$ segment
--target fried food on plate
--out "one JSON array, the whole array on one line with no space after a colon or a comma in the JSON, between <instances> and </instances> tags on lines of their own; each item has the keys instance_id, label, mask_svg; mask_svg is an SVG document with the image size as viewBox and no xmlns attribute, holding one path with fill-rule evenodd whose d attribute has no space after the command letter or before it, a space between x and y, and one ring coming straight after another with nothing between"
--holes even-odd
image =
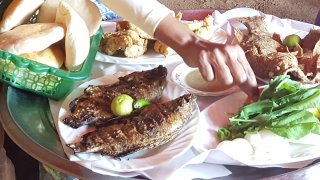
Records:
<instances>
[{"instance_id":1,"label":"fried food on plate","mask_svg":"<svg viewBox=\"0 0 320 180\"><path fill-rule=\"evenodd\" d=\"M101 45L100 50L109 55L121 54L122 52L125 57L130 57L132 58L140 56L146 52L147 50L147 46L148 40L140 37L138 33L136 31L130 30L121 30L123 31L118 31L110 33L105 33L101 43Z\"/></svg>"},{"instance_id":2,"label":"fried food on plate","mask_svg":"<svg viewBox=\"0 0 320 180\"><path fill-rule=\"evenodd\" d=\"M319 42L320 40L320 29L310 29L309 33L302 39L302 44L301 46L311 51L315 48L319 48L319 45L316 46L317 42Z\"/></svg>"},{"instance_id":3,"label":"fried food on plate","mask_svg":"<svg viewBox=\"0 0 320 180\"><path fill-rule=\"evenodd\" d=\"M203 20L196 20L189 22L184 22L190 30L191 30L197 35L203 38L203 39L210 40L212 38L214 30L213 25L213 17L211 15L207 15Z\"/></svg>"},{"instance_id":4,"label":"fried food on plate","mask_svg":"<svg viewBox=\"0 0 320 180\"><path fill-rule=\"evenodd\" d=\"M319 56L318 49L320 45L320 35L318 34L319 30L310 30L309 34L304 39L303 37L301 47L298 43L295 48L288 48L281 41L277 34L271 34L267 29L267 25L263 16L255 16L251 17L238 18L238 20L246 26L248 30L248 34L243 33L238 29L234 30L235 39L234 39L233 43L239 43L243 49L250 64L256 75L262 78L273 78L279 75L288 74L294 78L302 82L319 82Z\"/></svg>"},{"instance_id":5,"label":"fried food on plate","mask_svg":"<svg viewBox=\"0 0 320 180\"><path fill-rule=\"evenodd\" d=\"M110 32L104 33L103 39L102 40L100 46L101 51L107 54L108 55L124 55L125 57L134 58L138 57L144 54L147 50L147 48L149 41L153 40L152 37L136 26L130 22L125 20L121 21L117 21L116 24L116 28L115 32Z\"/></svg>"},{"instance_id":6,"label":"fried food on plate","mask_svg":"<svg viewBox=\"0 0 320 180\"><path fill-rule=\"evenodd\" d=\"M164 144L174 139L178 135L185 124L187 123L191 116L195 106L196 100L196 96L190 94L186 94L176 99L163 103L152 104L131 114L128 116L124 116L110 121L106 124L87 134L83 135L83 139L79 142L72 144L68 144L69 147L73 149L75 153L87 152L95 152L110 156L115 158L119 158L144 149L151 149Z\"/></svg>"},{"instance_id":7,"label":"fried food on plate","mask_svg":"<svg viewBox=\"0 0 320 180\"><path fill-rule=\"evenodd\" d=\"M116 31L126 31L131 30L137 33L139 36L140 37L144 39L153 39L152 36L151 36L136 26L132 23L128 21L124 20L120 21L117 21L116 24Z\"/></svg>"},{"instance_id":8,"label":"fried food on plate","mask_svg":"<svg viewBox=\"0 0 320 180\"><path fill-rule=\"evenodd\" d=\"M209 40L212 38L214 30L213 25L213 18L211 15L207 15L203 20L186 21L182 21L187 27L197 35L203 38L204 39ZM176 53L173 49L162 42L158 40L157 40L154 45L154 49L156 52L161 54L167 57ZM180 22L183 15L180 11L179 13L176 14L176 20L177 18Z\"/></svg>"},{"instance_id":9,"label":"fried food on plate","mask_svg":"<svg viewBox=\"0 0 320 180\"><path fill-rule=\"evenodd\" d=\"M172 48L160 41L155 39L133 24L128 21L125 20L121 21L116 21L116 28L115 32L109 32L105 33L102 41L100 47L101 51L109 55L122 54L126 57L134 58L143 55L148 49L148 47L152 46L155 52L163 55L167 57L176 53ZM214 29L213 26L213 18L210 14L202 20L186 21L182 21L185 25L197 35L203 38L208 40L212 38ZM175 15L177 20L181 21L182 15L184 15L180 12Z\"/></svg>"}]
</instances>

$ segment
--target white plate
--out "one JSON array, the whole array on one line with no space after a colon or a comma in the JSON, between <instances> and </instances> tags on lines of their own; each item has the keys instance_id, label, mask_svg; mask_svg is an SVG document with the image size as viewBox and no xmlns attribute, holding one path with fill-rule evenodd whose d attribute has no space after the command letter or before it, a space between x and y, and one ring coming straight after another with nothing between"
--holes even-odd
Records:
<instances>
[{"instance_id":1,"label":"white plate","mask_svg":"<svg viewBox=\"0 0 320 180\"><path fill-rule=\"evenodd\" d=\"M64 124L61 120L70 112L68 106L71 100L79 96L88 85L112 84L118 80L118 75L113 75L111 76L106 76L92 80L81 85L77 88L65 99L59 112L59 116L57 124L57 129L66 154L72 162L74 161L94 171L102 174L105 172L113 171L120 172L129 172L147 170L156 167L181 155L191 147L193 138L196 131L200 112L197 104L190 120L183 128L178 136L172 141L160 147L150 150L146 150L132 154L132 155L125 157L120 160L117 160L107 156L103 156L97 153L80 153L74 154L72 150L65 145L79 140L80 137L91 129L87 126L84 126L77 129L74 129ZM187 92L173 83L168 82L167 86L164 91L161 101L167 101L179 97ZM119 73L123 75L127 73Z\"/></svg>"},{"instance_id":2,"label":"white plate","mask_svg":"<svg viewBox=\"0 0 320 180\"><path fill-rule=\"evenodd\" d=\"M222 95L229 94L239 89L238 86L234 86L228 87L222 85L215 81L213 82L209 82L204 80L201 75L198 69L196 68L191 68L184 63L183 63L179 65L173 70L171 77L173 81L185 89L189 92L200 96L218 96Z\"/></svg>"},{"instance_id":3,"label":"white plate","mask_svg":"<svg viewBox=\"0 0 320 180\"><path fill-rule=\"evenodd\" d=\"M183 59L178 55L177 54L166 57L165 57L161 54L157 53L151 48L144 54L136 58L130 58L115 56L110 56L98 51L96 57L97 61L113 63L122 64L158 64L170 62L176 62L183 61ZM212 39L211 37L211 41L217 43L221 43L221 44L225 43L227 39L227 35L225 31L220 28L218 28L214 33ZM103 22L101 26L103 27L104 32L113 32L115 29L115 22Z\"/></svg>"},{"instance_id":4,"label":"white plate","mask_svg":"<svg viewBox=\"0 0 320 180\"><path fill-rule=\"evenodd\" d=\"M267 28L271 35L273 33L279 34L281 41L287 36L292 34L296 34L301 38L303 38L309 33L310 29L320 29L320 27L313 24L298 21L289 19L282 19L276 16L265 14L257 10L249 8L237 8L226 11L222 15L217 10L215 13L214 24L218 27L222 28L227 33L228 37L228 41L231 42L234 36L232 28L239 28L242 32L247 33L248 31L247 27L236 19L240 17L244 17L261 16L265 17L265 21L267 25ZM256 77L264 83L268 83L270 80L270 78L266 78Z\"/></svg>"},{"instance_id":5,"label":"white plate","mask_svg":"<svg viewBox=\"0 0 320 180\"><path fill-rule=\"evenodd\" d=\"M236 154L228 154L228 156L222 157L220 150L220 153L215 149L219 142L219 140L217 137L217 133L218 129L222 127L226 127L229 122L227 114L232 113L237 113L239 109L243 106L247 96L244 92L236 92L221 99L217 101L202 111L200 116L201 120L199 123L199 129L196 135L194 143L194 147L200 152L212 151L208 161L213 163L233 165L244 165L258 167L278 167L293 168L302 167L310 163L316 159L320 157L320 146L310 146L299 144L292 144L290 148L290 158L282 159L258 160L251 156L247 157L241 157ZM218 153L221 157L216 157Z\"/></svg>"}]
</instances>

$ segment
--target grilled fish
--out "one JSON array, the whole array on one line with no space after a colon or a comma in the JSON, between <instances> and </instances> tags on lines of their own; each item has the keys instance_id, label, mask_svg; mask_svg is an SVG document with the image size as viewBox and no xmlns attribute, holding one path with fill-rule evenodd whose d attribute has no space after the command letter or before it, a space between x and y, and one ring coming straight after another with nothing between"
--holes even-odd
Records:
<instances>
[{"instance_id":1,"label":"grilled fish","mask_svg":"<svg viewBox=\"0 0 320 180\"><path fill-rule=\"evenodd\" d=\"M65 124L73 128L77 128L83 125L93 124L97 121L106 121L116 116L111 112L111 103L114 98L118 95L122 94L126 94L130 95L134 99L144 99L149 101L154 102L158 101L161 97L166 84L167 69L162 66L158 67L150 70L138 72L134 72L123 77L120 77L118 82L114 84L110 85L89 86L85 89L83 94L76 98L71 102L70 101L69 107L71 114L62 120Z\"/></svg>"},{"instance_id":2,"label":"grilled fish","mask_svg":"<svg viewBox=\"0 0 320 180\"><path fill-rule=\"evenodd\" d=\"M138 151L149 148L150 149L164 144L174 139L179 133L182 128L190 118L194 109L197 97L191 94L187 94L173 100L163 103L159 103L150 105L129 115L112 120L96 128L96 130L83 135L83 139L79 142L67 145L76 153L84 152L85 153L96 152L116 158L119 158Z\"/></svg>"}]
</instances>

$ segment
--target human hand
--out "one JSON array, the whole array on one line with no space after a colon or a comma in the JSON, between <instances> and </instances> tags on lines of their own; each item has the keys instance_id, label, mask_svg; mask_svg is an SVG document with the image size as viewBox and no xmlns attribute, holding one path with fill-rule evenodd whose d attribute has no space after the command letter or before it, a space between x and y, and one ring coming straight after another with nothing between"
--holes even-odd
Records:
<instances>
[{"instance_id":1,"label":"human hand","mask_svg":"<svg viewBox=\"0 0 320 180\"><path fill-rule=\"evenodd\" d=\"M191 67L197 67L205 80L210 81L218 81L225 85L237 85L250 97L254 100L257 100L259 96L255 75L248 62L242 49L239 45L226 45L213 43L209 41L197 38L193 41L188 43L184 48L178 52L182 57L187 65Z\"/></svg>"},{"instance_id":2,"label":"human hand","mask_svg":"<svg viewBox=\"0 0 320 180\"><path fill-rule=\"evenodd\" d=\"M184 25L171 16L166 16L159 24L155 31L154 36L175 50L184 60L187 65L191 67L197 67L205 80L212 81L217 81L225 85L238 85L252 100L257 100L259 96L256 78L254 73L249 64L242 49L239 45L228 45L218 44L201 38L191 31Z\"/></svg>"}]
</instances>

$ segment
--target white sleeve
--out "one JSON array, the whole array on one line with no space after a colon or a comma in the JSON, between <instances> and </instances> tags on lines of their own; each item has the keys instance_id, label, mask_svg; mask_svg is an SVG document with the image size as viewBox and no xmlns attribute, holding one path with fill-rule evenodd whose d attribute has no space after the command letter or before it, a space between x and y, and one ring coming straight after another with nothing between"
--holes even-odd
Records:
<instances>
[{"instance_id":1,"label":"white sleeve","mask_svg":"<svg viewBox=\"0 0 320 180\"><path fill-rule=\"evenodd\" d=\"M102 0L102 3L117 14L118 15L131 22L142 29L143 30L150 35L153 36L156 28L161 21L163 19L167 16L170 15L174 15L174 12L156 0Z\"/></svg>"}]
</instances>

